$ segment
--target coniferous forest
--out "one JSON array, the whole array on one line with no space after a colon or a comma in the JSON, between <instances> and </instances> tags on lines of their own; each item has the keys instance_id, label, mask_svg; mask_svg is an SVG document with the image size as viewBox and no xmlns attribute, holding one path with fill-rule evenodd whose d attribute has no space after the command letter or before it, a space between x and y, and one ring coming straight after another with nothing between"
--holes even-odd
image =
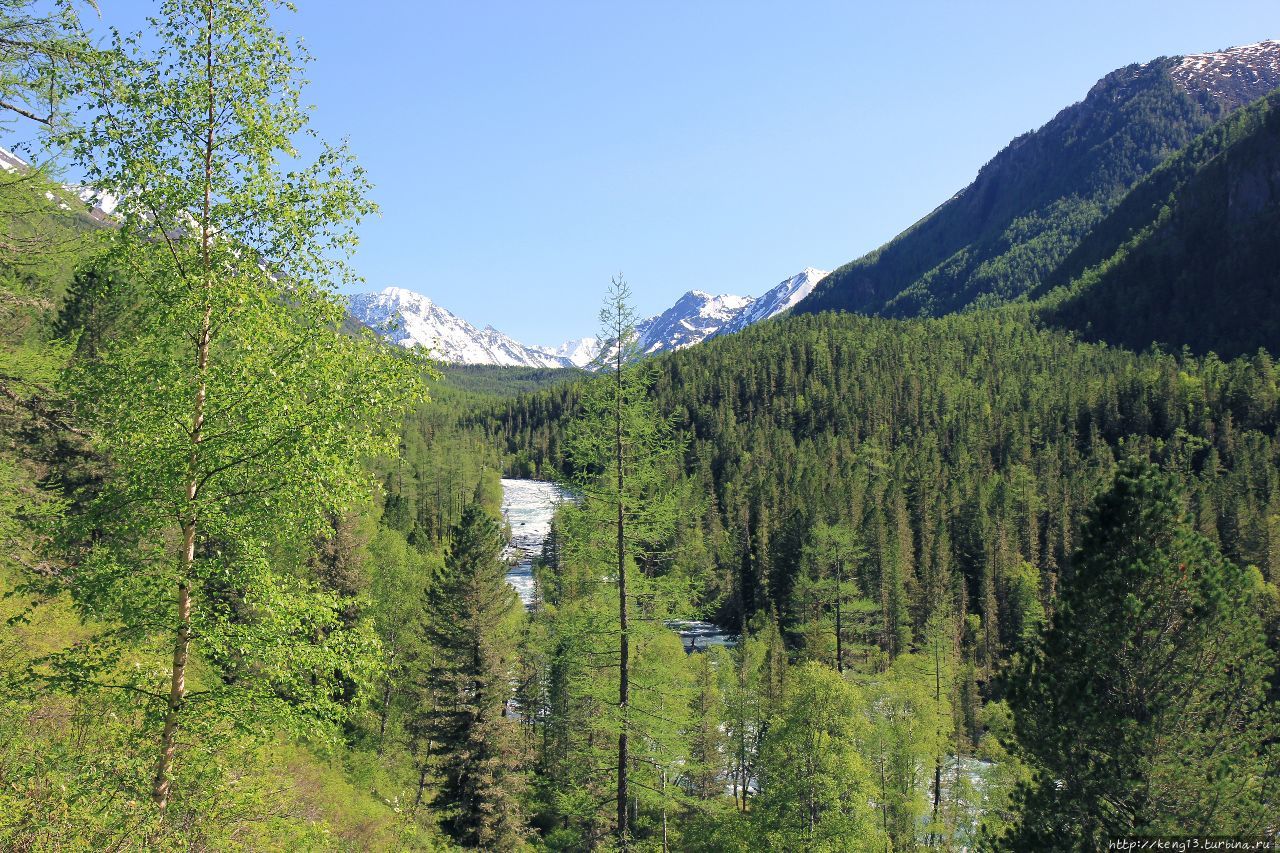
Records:
<instances>
[{"instance_id":1,"label":"coniferous forest","mask_svg":"<svg viewBox=\"0 0 1280 853\"><path fill-rule=\"evenodd\" d=\"M1277 117L1273 84L1195 90L1169 58L1113 72L1080 103L996 156L971 186L882 248L835 271L791 311L674 352L642 354L635 282L601 281L600 348L589 369L442 364L426 348L394 346L348 314L344 293L358 284L351 254L378 195L347 145L315 134L304 87L309 54L281 28L290 8L264 0L162 0L142 33L90 38L86 22L110 6L0 0L0 122L59 158L0 164L0 850L1096 851L1130 839L1225 840L1271 850L1280 832L1280 416ZM518 524L503 510L512 479L556 484L558 496L525 600L508 581ZM692 623L715 627L716 642L681 636Z\"/></svg>"}]
</instances>

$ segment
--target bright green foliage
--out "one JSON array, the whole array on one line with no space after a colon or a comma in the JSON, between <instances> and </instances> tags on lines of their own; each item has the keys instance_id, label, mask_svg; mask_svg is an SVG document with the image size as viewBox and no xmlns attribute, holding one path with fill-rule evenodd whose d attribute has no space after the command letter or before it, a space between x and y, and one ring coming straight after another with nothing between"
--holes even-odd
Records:
<instances>
[{"instance_id":1,"label":"bright green foliage","mask_svg":"<svg viewBox=\"0 0 1280 853\"><path fill-rule=\"evenodd\" d=\"M426 635L434 651L431 665L425 673L431 698L425 727L442 781L435 803L449 834L460 844L488 849L513 849L520 844L526 832L521 801L525 783L515 721L507 715L522 610L514 590L504 581L505 567L499 558L504 543L500 525L476 502L471 503L454 531L442 572L431 586L425 613Z\"/></svg>"},{"instance_id":2,"label":"bright green foliage","mask_svg":"<svg viewBox=\"0 0 1280 853\"><path fill-rule=\"evenodd\" d=\"M935 774L946 758L952 730L949 695L940 688L943 683L949 683L948 662L939 647L937 658L930 649L928 654L899 656L885 674L869 681L864 688L864 715L869 725L860 745L875 788L872 797L877 806L879 824L896 851L916 849L928 824Z\"/></svg>"},{"instance_id":3,"label":"bright green foliage","mask_svg":"<svg viewBox=\"0 0 1280 853\"><path fill-rule=\"evenodd\" d=\"M723 719L725 700L724 691L734 662L721 646L711 646L701 653L688 655L693 681L689 729L689 764L684 770L690 793L699 799L705 800L723 795L724 790L723 770L728 743Z\"/></svg>"},{"instance_id":4,"label":"bright green foliage","mask_svg":"<svg viewBox=\"0 0 1280 853\"><path fill-rule=\"evenodd\" d=\"M1278 806L1275 770L1276 707L1267 700L1267 680L1275 670L1258 612L1262 582L1257 570L1238 567L1189 526L1178 494L1167 477L1143 465L1125 463L1111 489L1097 500L1043 645L1019 670L1012 696L1018 742L1036 776L1019 791L1021 814L1017 826L999 842L1007 850L1095 849L1110 836L1139 834L1262 834L1274 820Z\"/></svg>"},{"instance_id":5,"label":"bright green foliage","mask_svg":"<svg viewBox=\"0 0 1280 853\"><path fill-rule=\"evenodd\" d=\"M77 89L80 74L94 59L79 21L81 5L73 0L59 0L53 3L38 3L31 0L0 0L0 86L0 123L24 120L51 127L63 124L66 98ZM87 0L85 6L96 8L95 0Z\"/></svg>"},{"instance_id":6,"label":"bright green foliage","mask_svg":"<svg viewBox=\"0 0 1280 853\"><path fill-rule=\"evenodd\" d=\"M369 594L370 603L365 612L373 621L382 645L384 667L379 695L376 701L378 720L378 738L380 747L387 735L388 723L394 715L397 719L415 653L420 653L421 639L413 629L424 622L425 591L432 586L439 569L428 556L410 546L399 532L387 527L380 527L369 546L369 558L373 568Z\"/></svg>"},{"instance_id":7,"label":"bright green foliage","mask_svg":"<svg viewBox=\"0 0 1280 853\"><path fill-rule=\"evenodd\" d=\"M864 587L858 579L866 571L864 563L867 553L854 530L846 525L831 525L823 523L815 527L810 534L810 542L804 554L807 570L799 574L791 593L792 606L802 609L794 618L797 632L801 634L804 652L809 658L834 665L838 672L843 672L851 651L850 628L856 621L857 603Z\"/></svg>"},{"instance_id":8,"label":"bright green foliage","mask_svg":"<svg viewBox=\"0 0 1280 853\"><path fill-rule=\"evenodd\" d=\"M616 606L607 595L582 591L570 597L547 597L543 609L537 614L538 636L545 649L539 662L546 668L538 679L545 686L540 695L531 696L521 712L539 721L541 732L538 767L540 820L553 827L545 839L551 849L576 849L598 842L610 833L609 807L613 804L618 725L616 671L609 663L616 658ZM568 569L568 560L559 562L552 570Z\"/></svg>"},{"instance_id":9,"label":"bright green foliage","mask_svg":"<svg viewBox=\"0 0 1280 853\"><path fill-rule=\"evenodd\" d=\"M741 810L746 811L753 779L758 775L761 743L771 718L781 706L788 672L788 658L776 620L759 615L749 624L749 631L732 652L733 666L725 691L725 724L729 753L730 782L735 800Z\"/></svg>"},{"instance_id":10,"label":"bright green foliage","mask_svg":"<svg viewBox=\"0 0 1280 853\"><path fill-rule=\"evenodd\" d=\"M1045 620L1045 609L1040 599L1041 579L1036 567L1025 561L1020 561L1014 565L1006 578L1010 631L1016 645L1021 646L1033 641L1038 637Z\"/></svg>"},{"instance_id":11,"label":"bright green foliage","mask_svg":"<svg viewBox=\"0 0 1280 853\"><path fill-rule=\"evenodd\" d=\"M867 733L857 707L863 700L859 691L837 673L817 663L807 662L791 670L781 705L771 721L762 745L760 764L760 794L752 800L751 822L757 842L769 850L849 851L874 849L883 843L870 803L874 793L871 771L859 748Z\"/></svg>"},{"instance_id":12,"label":"bright green foliage","mask_svg":"<svg viewBox=\"0 0 1280 853\"><path fill-rule=\"evenodd\" d=\"M615 278L601 315L602 340L606 342L600 361L606 376L589 384L583 398L581 416L571 424L566 437L567 453L573 467L572 490L582 496L576 528L581 534L568 540L580 552L579 563L596 566L589 583L610 578L618 590L616 631L618 636L616 725L618 748L616 767L617 790L615 827L620 843L627 845L631 839L629 777L635 759L666 762L644 754L649 750L667 753L656 723L671 716L653 712L664 701L656 683L647 684L633 674L632 658L647 643L643 631L632 626L632 608L638 603L637 622L653 624L669 616L672 596L664 581L670 562L668 546L675 531L679 492L676 488L678 445L666 420L658 416L648 393L652 380L651 367L639 360L630 288L621 277ZM635 703L631 697L633 679L639 688ZM671 697L672 708L685 705L677 697ZM635 674L646 669L637 656ZM636 755L632 755L633 733L636 737Z\"/></svg>"},{"instance_id":13,"label":"bright green foliage","mask_svg":"<svg viewBox=\"0 0 1280 853\"><path fill-rule=\"evenodd\" d=\"M306 578L300 567L309 544L370 492L362 460L394 449L397 415L421 396L421 364L367 337L339 334L342 307L330 288L346 274L340 256L355 243L350 224L369 211L362 178L341 150L323 149L312 166L286 170L307 119L298 99L301 59L269 25L268 3L163 3L148 37L118 38L92 89L92 121L65 139L82 160L92 184L124 196L120 226L104 233L115 269L123 270L139 293L122 333L77 362L71 383L99 451L109 456L113 468L73 530L76 570L65 579L83 615L110 628L93 641L49 659L40 675L69 689L123 689L147 711L159 748L152 797L167 806L179 753L211 750L229 723L255 731L279 725L321 733L344 716L351 686L365 683L377 664L373 633L349 623L346 603ZM193 652L215 667L186 691L187 667ZM171 673L157 666L156 653L173 657Z\"/></svg>"}]
</instances>

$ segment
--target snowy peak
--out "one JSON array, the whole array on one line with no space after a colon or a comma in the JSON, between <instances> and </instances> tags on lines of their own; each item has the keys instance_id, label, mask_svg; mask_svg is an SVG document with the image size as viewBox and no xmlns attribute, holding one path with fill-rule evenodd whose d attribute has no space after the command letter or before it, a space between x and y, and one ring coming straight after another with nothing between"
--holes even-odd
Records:
<instances>
[{"instance_id":1,"label":"snowy peak","mask_svg":"<svg viewBox=\"0 0 1280 853\"><path fill-rule=\"evenodd\" d=\"M445 309L423 294L397 287L388 287L377 293L360 294L349 298L348 309L351 315L392 342L406 347L418 345L428 348L434 358L449 364L568 368L588 368L601 353L601 342L593 336L575 339L557 346L526 346L488 325L480 329ZM715 295L699 290L688 291L667 310L636 325L641 354L650 355L687 347L721 334L735 332L789 310L812 291L813 287L828 273L808 267L756 298L726 294Z\"/></svg>"},{"instance_id":2,"label":"snowy peak","mask_svg":"<svg viewBox=\"0 0 1280 853\"><path fill-rule=\"evenodd\" d=\"M816 286L829 272L807 267L801 272L782 282L752 302L729 327L728 331L735 332L789 310L810 294Z\"/></svg>"},{"instance_id":3,"label":"snowy peak","mask_svg":"<svg viewBox=\"0 0 1280 853\"><path fill-rule=\"evenodd\" d=\"M348 309L352 316L396 344L408 347L418 345L426 347L434 358L449 364L539 367L570 367L571 361L539 349L525 346L489 326L479 329L436 304L424 295L398 287L389 287L377 293L361 294L349 298Z\"/></svg>"},{"instance_id":4,"label":"snowy peak","mask_svg":"<svg viewBox=\"0 0 1280 853\"><path fill-rule=\"evenodd\" d=\"M555 347L533 347L538 351L557 358L566 359L576 367L585 367L595 360L601 349L601 345L599 339L595 337L586 337L572 340Z\"/></svg>"},{"instance_id":5,"label":"snowy peak","mask_svg":"<svg viewBox=\"0 0 1280 853\"><path fill-rule=\"evenodd\" d=\"M1190 93L1206 95L1230 111L1251 102L1280 86L1280 41L1267 40L1257 43L1230 48L1222 51L1184 56L1176 60L1169 68L1169 74L1181 88Z\"/></svg>"},{"instance_id":6,"label":"snowy peak","mask_svg":"<svg viewBox=\"0 0 1280 853\"><path fill-rule=\"evenodd\" d=\"M7 172L12 173L20 171L24 171L30 166L25 160L7 149L0 147L0 168Z\"/></svg>"},{"instance_id":7,"label":"snowy peak","mask_svg":"<svg viewBox=\"0 0 1280 853\"><path fill-rule=\"evenodd\" d=\"M702 341L721 332L753 302L752 298L732 295L713 295L697 289L684 294L673 306L662 313L637 324L640 351L647 355L669 350L680 349Z\"/></svg>"},{"instance_id":8,"label":"snowy peak","mask_svg":"<svg viewBox=\"0 0 1280 853\"><path fill-rule=\"evenodd\" d=\"M637 325L641 353L650 354L684 348L719 335L738 331L788 310L810 293L827 272L806 267L802 272L783 281L759 297L724 295L714 296L698 289L688 292L668 310Z\"/></svg>"}]
</instances>

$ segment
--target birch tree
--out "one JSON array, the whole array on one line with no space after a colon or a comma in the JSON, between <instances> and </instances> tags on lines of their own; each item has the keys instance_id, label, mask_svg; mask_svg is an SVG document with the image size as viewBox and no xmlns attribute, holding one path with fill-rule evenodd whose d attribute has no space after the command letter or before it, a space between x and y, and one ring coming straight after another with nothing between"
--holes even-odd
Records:
<instances>
[{"instance_id":1,"label":"birch tree","mask_svg":"<svg viewBox=\"0 0 1280 853\"><path fill-rule=\"evenodd\" d=\"M62 140L80 160L92 185L122 198L119 226L104 233L112 264L144 293L122 334L79 365L73 380L98 449L110 459L112 473L85 513L71 591L84 614L112 629L48 663L48 677L74 689L120 689L140 701L155 747L150 799L163 811L172 800L182 753L233 724L241 729L323 730L344 716L332 685L338 677L359 682L369 674L377 645L368 631L342 623L343 602L305 576L305 553L326 523L372 492L363 459L395 449L401 411L423 397L422 366L413 354L395 353L366 336L341 333L343 307L333 288L354 279L347 262L359 220L373 211L365 178L344 147L327 146L310 131L300 88L306 55L271 24L289 5L256 0L165 1L150 20L148 34L113 35L111 47L89 89L82 126ZM136 658L143 651L168 657L168 667L120 666L122 653Z\"/></svg>"}]
</instances>

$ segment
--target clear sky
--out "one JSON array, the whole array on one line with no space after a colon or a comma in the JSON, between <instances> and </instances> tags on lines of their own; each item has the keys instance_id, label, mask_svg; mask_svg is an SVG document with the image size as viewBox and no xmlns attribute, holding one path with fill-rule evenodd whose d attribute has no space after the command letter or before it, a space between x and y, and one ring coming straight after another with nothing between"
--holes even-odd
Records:
<instances>
[{"instance_id":1,"label":"clear sky","mask_svg":"<svg viewBox=\"0 0 1280 853\"><path fill-rule=\"evenodd\" d=\"M596 312L612 273L626 272L642 314L660 312L688 289L756 295L808 265L829 270L882 244L968 183L985 162L1017 134L1039 127L1111 69L1135 62L1280 37L1280 4L1273 0L1120 0L1064 2L770 2L687 0L488 2L484 0L298 0L299 13L281 17L280 26L304 38L314 56L306 98L316 105L316 127L326 138L346 137L373 180L382 217L364 224L356 264L371 290L393 285L418 290L476 325L490 324L524 342L549 344L595 332ZM105 23L132 29L152 4L144 0L101 0Z\"/></svg>"}]
</instances>

